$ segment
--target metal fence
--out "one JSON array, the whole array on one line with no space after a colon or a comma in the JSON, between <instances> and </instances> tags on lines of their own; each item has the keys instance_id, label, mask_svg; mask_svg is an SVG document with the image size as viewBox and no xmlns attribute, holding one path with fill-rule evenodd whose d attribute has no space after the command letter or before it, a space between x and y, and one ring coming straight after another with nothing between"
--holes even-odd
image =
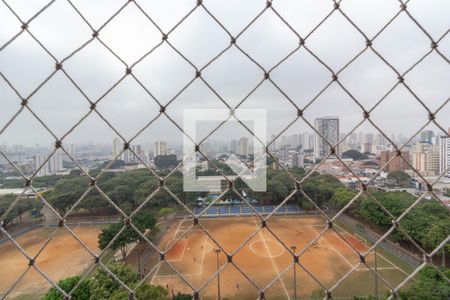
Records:
<instances>
[{"instance_id":1,"label":"metal fence","mask_svg":"<svg viewBox=\"0 0 450 300\"><path fill-rule=\"evenodd\" d=\"M378 245L387 251L400 258L415 268L419 267L421 263L421 259L413 254L407 251L401 247L395 244L391 240L385 239L378 243ZM365 227L358 222L349 217L345 215L341 215L339 221L348 226L354 231L366 239L371 243L376 243L381 237L380 235Z\"/></svg>"},{"instance_id":2,"label":"metal fence","mask_svg":"<svg viewBox=\"0 0 450 300\"><path fill-rule=\"evenodd\" d=\"M277 8L277 1L268 0L256 16L237 34L233 35L226 26L209 8L208 1L193 1L191 10L179 18L178 22L168 31L161 30L154 12L143 10L140 0L125 1L101 26L94 26L79 8L76 1L70 0L63 1L51 0L29 18L25 19L13 9L12 0L1 0L8 13L15 17L21 24L16 31L0 48L0 53L15 43L20 36L28 34L53 61L53 71L28 95L22 94L3 71L0 76L21 100L17 105L17 111L0 130L0 137L24 111L28 111L48 132L54 139L54 149L43 165L58 151L63 151L90 179L90 185L74 206L75 208L91 190L95 190L118 211L125 221L122 229L103 251L98 255L79 239L80 244L92 255L95 264L110 274L133 298L138 287L148 280L148 275L135 287L126 286L100 259L107 252L118 236L127 227L133 228L143 240L160 254L160 263L166 263L192 291L194 298L200 298L200 291L230 263L246 278L251 280L233 259L244 245L229 254L203 226L200 217L205 211L196 215L165 184L175 170L162 177L146 164L147 169L159 179L159 185L137 210L128 215L98 186L98 180L111 165L113 161L94 177L77 162L65 145L66 138L91 114L99 116L123 143L122 152L129 151L145 164L130 146L138 135L160 118L166 118L185 135L183 128L167 113L186 88L198 81L203 82L230 111L230 116L264 83L270 84L286 98L292 111L298 117L266 145L266 153L292 180L292 191L276 209L281 207L296 194L301 194L315 207L326 220L326 227L300 253L294 253L290 247L278 239L283 248L292 255L292 262L287 269L281 272L276 279L263 288L251 282L259 292L260 298L264 298L268 289L291 268L297 266L307 271L298 258L328 231L341 235L332 225L360 196L365 195L379 205L392 219L392 226L384 235L380 236L366 252L361 253L349 243L361 261L351 271L363 265L391 289L391 298L427 265L434 267L445 279L450 280L431 262L431 258L440 252L450 239L446 237L436 248L429 252L420 247L408 233L403 230L400 222L427 194L443 204L433 190L433 186L439 179L429 183L401 154L406 143L397 146L371 117L372 112L399 86L404 87L423 108L428 120L413 136L432 123L446 135L446 130L436 121L436 116L450 100L449 97L435 110L413 90L404 78L427 57L432 54L441 57L444 64L450 64L448 56L440 50L439 45L449 33L449 29L440 37L434 38L409 10L410 1L396 1L398 9L379 31L370 35L365 33L345 11L345 1L329 1L329 12L306 34L301 34L288 22ZM226 256L227 260L200 289L196 289L187 278L167 261L165 255L170 249L162 250L148 239L130 220L147 203L160 191L166 191L188 214L193 226L197 224ZM332 84L337 84L360 109L362 120L348 133L346 138L363 123L368 123L379 131L395 149L398 155L393 157L367 182L362 182L339 155L337 150L343 139L336 143L328 142L303 114ZM151 97L159 108L159 116L149 121L132 139L126 139L97 108L98 103L126 78L131 78ZM46 124L30 105L36 93L46 85L55 74L60 74L69 80L90 105L90 110L67 132L61 136L56 135L53 128ZM360 182L359 192L345 207L331 218L302 190L302 185L329 157L336 157ZM370 192L367 187L390 161L400 158L427 184L427 192L419 196L415 202L398 217L394 217ZM108 88L106 93L98 98L89 97L65 69L65 65L93 41L101 43L123 66L123 76ZM161 40L140 58L130 65L101 38L104 29L127 8L133 6L160 32ZM324 139L331 151L300 180L294 175L270 152L270 146L299 119L303 122L320 138ZM134 68L163 45L170 47L179 57L190 65L192 70L192 79L165 104L157 99L134 72ZM58 2L66 3L91 30L91 35L75 50L62 59L57 59L50 49L33 32L35 21L43 17L44 13ZM281 66L287 59L302 49L311 55L311 59L323 66L329 73L328 83L303 107L297 105L271 76L272 72ZM239 51L260 70L260 78L252 90L233 107L221 96L219 91L202 75L210 66L231 49ZM296 37L297 47L270 68L264 67L255 57L240 46L240 40L243 34L254 26L256 22L266 14L273 14ZM397 286L393 286L366 262L365 258L376 247L382 245L387 236L395 230L401 231L423 255L423 262ZM227 46L204 65L196 64L171 42L171 36L197 11L202 11L210 18L210 22L219 26L227 36ZM340 79L341 73L354 63L356 59L366 52L372 53L397 75L397 80L373 107L364 106L361 100L350 92ZM337 69L327 64L309 45L309 41L330 17L339 14L365 40L365 46L341 68ZM400 71L377 50L376 42L380 35L400 16L406 17L413 22L414 26L427 37L428 50L404 72ZM73 209L63 215L51 206L45 197L39 194L33 185L33 180L39 169L32 176L26 176L12 159L0 148L0 153L22 177L27 190L33 190L40 199L59 219L59 226L63 227L76 238L76 234L64 222ZM32 267L63 295L68 298L78 286L69 292L65 291L35 264L37 256L30 256L17 242L3 225L0 230L6 235L29 262L26 272ZM276 237L267 221L274 214L262 215L253 208L253 214L260 220L260 228L253 236L264 228ZM228 187L220 196L232 191L252 208L247 199L234 187L233 182L217 168L218 172L228 181ZM336 286L330 288L312 274L307 272L324 290L325 298L332 298ZM201 155L214 166L213 161L203 153L200 147L207 137L196 144L194 155ZM237 120L249 134L255 135L243 122ZM19 203L16 199L2 219ZM2 295L7 298L14 285ZM339 282L345 280L352 272L348 272ZM48 245L49 239L42 247ZM88 272L82 278L88 277Z\"/></svg>"}]
</instances>

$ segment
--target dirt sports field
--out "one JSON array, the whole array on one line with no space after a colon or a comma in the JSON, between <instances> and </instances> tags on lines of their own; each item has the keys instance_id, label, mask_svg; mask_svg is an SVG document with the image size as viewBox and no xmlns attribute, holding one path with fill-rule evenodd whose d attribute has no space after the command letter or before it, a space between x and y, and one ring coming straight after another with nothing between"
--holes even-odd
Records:
<instances>
[{"instance_id":1,"label":"dirt sports field","mask_svg":"<svg viewBox=\"0 0 450 300\"><path fill-rule=\"evenodd\" d=\"M237 267L262 288L270 284L278 274L283 274L280 279L275 281L265 294L268 299L292 299L294 294L294 268L285 271L292 261L292 257L267 229L263 229L247 242L248 237L257 230L259 223L256 217L230 218L201 219L200 222L225 250L232 252L247 240L241 250L232 258ZM200 295L204 299L217 299L217 277L208 282L208 278L218 269L214 243L197 225L186 232L192 221L180 220L172 225L159 245L165 249L172 246L167 255L168 262L180 272L191 285L197 289L206 284ZM358 262L359 258L352 248L334 232L328 230L325 235L300 258L300 263L329 289ZM324 228L324 221L318 217L295 216L297 217L271 217L267 223L271 230L289 247L295 245L298 253ZM232 264L227 264L220 274L220 283L221 297L231 299L257 299L258 290ZM332 292L335 298L350 299L354 296L373 294L375 287L373 273L361 265ZM149 283L159 284L174 292L193 292L186 283L182 281L168 264L158 262L158 256L151 258L143 271L150 272ZM378 270L385 280L394 286L400 283L407 275L397 264L378 252L377 257ZM297 295L304 299L310 299L312 294L318 292L322 287L297 265L296 269ZM342 230L338 229L357 250L366 250L367 247L363 241ZM388 291L388 287L380 279L378 283L380 294ZM369 266L374 266L375 254L371 254L367 259ZM226 263L226 257L219 253L219 263L221 267Z\"/></svg>"},{"instance_id":2,"label":"dirt sports field","mask_svg":"<svg viewBox=\"0 0 450 300\"><path fill-rule=\"evenodd\" d=\"M82 274L93 261L89 253L63 228L50 228L46 227L33 230L16 238L19 245L31 256L35 256L53 232L56 232L53 238L50 242L41 252L36 261L36 265L54 281L67 277ZM21 275L27 269L28 261L12 242L6 242L0 245L0 298ZM45 293L51 286L34 268L30 268L23 278L18 283L8 296L8 299L37 299L39 295ZM92 250L98 253L97 237L100 227L92 226L73 227L72 229L76 235Z\"/></svg>"}]
</instances>

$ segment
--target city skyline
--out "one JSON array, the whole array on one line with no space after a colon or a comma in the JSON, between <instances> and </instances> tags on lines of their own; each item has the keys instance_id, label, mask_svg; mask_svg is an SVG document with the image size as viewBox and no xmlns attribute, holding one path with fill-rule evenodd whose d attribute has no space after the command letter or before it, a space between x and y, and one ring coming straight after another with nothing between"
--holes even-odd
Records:
<instances>
[{"instance_id":1,"label":"city skyline","mask_svg":"<svg viewBox=\"0 0 450 300\"><path fill-rule=\"evenodd\" d=\"M349 150L354 150L367 154L372 155L372 159L378 159L380 167L385 166L384 171L406 171L410 169L407 161L424 176L436 176L443 173L450 167L450 136L441 136L430 130L423 130L401 151L403 159L397 157L395 149L384 136L360 132L349 135L346 140L341 141L336 151L339 156ZM130 150L123 151L123 142L117 137L112 140L110 145L93 144L81 146L70 144L68 150L71 156L82 161L81 165L90 166L96 166L95 160L106 161L113 159L121 160L126 164L152 164L155 157L173 154L181 160L183 150L163 140L156 141L149 147L144 147L139 144L130 144ZM287 167L303 167L307 164L312 165L320 161L329 154L329 146L325 143L317 143L318 133L306 133L280 136L278 140L270 145L270 151L279 161ZM0 145L1 150L7 153L8 158L16 163L26 173L37 171L36 176L41 176L64 173L65 166L73 164L69 157L60 149L49 158L45 165L41 167L52 150L52 145L45 147L26 147L19 145L6 146ZM225 154L236 154L247 162L253 151L253 141L244 136L229 142L213 140L207 140L200 148L204 154L214 157ZM345 137L346 135L338 132L338 119L334 117L323 117L316 120L321 135L328 138ZM0 156L0 165L7 169L9 164L4 158ZM450 177L450 169L444 176ZM317 158L318 152L323 156ZM321 166L322 171L328 170ZM332 161L334 156L329 156ZM450 135L450 127L447 131Z\"/></svg>"}]
</instances>

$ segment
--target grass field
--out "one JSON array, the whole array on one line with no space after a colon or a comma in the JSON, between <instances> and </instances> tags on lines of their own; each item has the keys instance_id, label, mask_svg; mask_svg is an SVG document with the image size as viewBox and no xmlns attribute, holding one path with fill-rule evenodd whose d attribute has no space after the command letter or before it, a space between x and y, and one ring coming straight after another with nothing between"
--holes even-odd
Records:
<instances>
[{"instance_id":1,"label":"grass field","mask_svg":"<svg viewBox=\"0 0 450 300\"><path fill-rule=\"evenodd\" d=\"M244 244L233 258L234 265L226 263L226 258L222 251L219 255L219 263L222 270L220 274L220 284L221 296L231 299L256 299L258 291L252 283L241 272L245 273L258 287L264 288L270 285L266 292L267 299L292 299L294 294L294 270L292 266L293 258L269 230L263 229L250 239L247 238L259 228L260 223L256 217L241 217L237 218L200 219L200 223L208 232L210 236L228 252L232 252ZM362 251L369 249L363 241L338 227L338 232L344 236L346 242L335 232L329 230L299 258L299 262L310 274L296 264L296 277L297 295L304 299L308 299L322 287L313 279L312 275L328 288L332 287L359 262L359 257L353 248ZM173 224L162 240L160 246L164 249L170 249L166 257L167 261L181 274L192 287L199 289L204 286L200 294L203 299L215 299L217 295L217 277L207 281L217 271L216 243L197 226L190 228L191 220L180 220ZM267 224L271 231L288 247L296 245L298 254L324 227L325 221L319 217L297 216L293 217L271 217ZM365 265L361 265L333 290L333 298L342 299L373 294L375 290L375 276ZM167 287L175 293L180 292L192 293L192 289L176 273L167 263L159 261L156 255L149 260L144 271L150 272L149 282ZM377 268L383 279L391 285L396 287L408 274L400 267L398 262L377 252ZM378 290L381 295L390 289L382 280L378 280ZM372 253L366 258L369 266L374 267L376 255ZM280 278L275 280L281 274Z\"/></svg>"},{"instance_id":2,"label":"grass field","mask_svg":"<svg viewBox=\"0 0 450 300\"><path fill-rule=\"evenodd\" d=\"M93 262L92 256L63 228L50 228L46 227L33 230L16 238L17 243L23 248L28 255L32 257L36 255L53 232L55 235L39 255L35 263L49 278L55 281L71 276L82 274ZM52 286L33 268L28 268L28 261L12 242L7 242L0 245L0 299L16 280L26 271L25 274L14 288L8 295L8 299L38 299L38 296L43 294ZM72 227L75 234L93 251L98 253L98 233L101 227L95 226Z\"/></svg>"}]
</instances>

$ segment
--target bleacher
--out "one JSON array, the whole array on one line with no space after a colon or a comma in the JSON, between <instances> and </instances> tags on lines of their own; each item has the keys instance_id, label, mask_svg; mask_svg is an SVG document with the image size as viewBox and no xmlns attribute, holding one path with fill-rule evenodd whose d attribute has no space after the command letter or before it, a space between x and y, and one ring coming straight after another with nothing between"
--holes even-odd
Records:
<instances>
[{"instance_id":1,"label":"bleacher","mask_svg":"<svg viewBox=\"0 0 450 300\"><path fill-rule=\"evenodd\" d=\"M200 215L200 213L202 217L210 217L233 216L246 216L254 214L255 209L260 215L267 215L273 212L277 215L298 214L302 212L300 208L296 205L288 204L290 205L284 205L279 208L275 211L276 207L275 205L253 205L254 210L250 206L244 205L235 205L217 206L213 206L206 208L200 207L196 207L192 210L196 215Z\"/></svg>"}]
</instances>

